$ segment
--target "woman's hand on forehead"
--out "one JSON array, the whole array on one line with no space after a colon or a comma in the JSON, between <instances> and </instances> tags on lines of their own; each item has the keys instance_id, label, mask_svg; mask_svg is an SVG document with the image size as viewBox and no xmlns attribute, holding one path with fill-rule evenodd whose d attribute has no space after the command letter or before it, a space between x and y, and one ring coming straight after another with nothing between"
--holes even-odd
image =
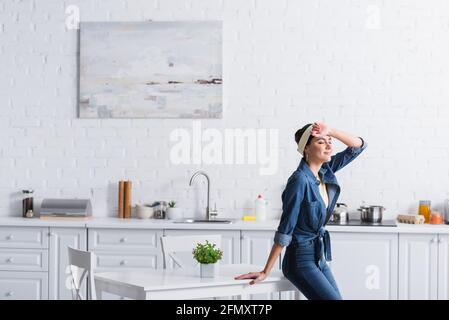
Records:
<instances>
[{"instance_id":1,"label":"woman's hand on forehead","mask_svg":"<svg viewBox=\"0 0 449 320\"><path fill-rule=\"evenodd\" d=\"M330 134L330 130L329 126L322 122L314 122L312 128L311 135L315 137L322 137L329 136Z\"/></svg>"}]
</instances>

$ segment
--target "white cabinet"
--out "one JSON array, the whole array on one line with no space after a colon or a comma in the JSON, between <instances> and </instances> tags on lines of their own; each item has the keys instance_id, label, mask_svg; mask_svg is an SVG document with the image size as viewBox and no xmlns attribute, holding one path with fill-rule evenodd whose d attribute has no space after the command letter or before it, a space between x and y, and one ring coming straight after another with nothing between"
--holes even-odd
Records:
<instances>
[{"instance_id":1,"label":"white cabinet","mask_svg":"<svg viewBox=\"0 0 449 320\"><path fill-rule=\"evenodd\" d=\"M144 270L162 268L162 254L160 242L160 237L164 234L162 229L124 229L88 228L88 249L94 252L96 258L94 266L96 272L102 272L118 270ZM104 293L101 299L113 300L122 299L124 298L112 294Z\"/></svg>"},{"instance_id":2,"label":"white cabinet","mask_svg":"<svg viewBox=\"0 0 449 320\"><path fill-rule=\"evenodd\" d=\"M243 230L242 233L242 240L241 244L242 248L241 263L250 264L254 264L258 265L265 266L266 263L274 242L274 231L251 231ZM280 261L278 260L274 268L279 270L280 266Z\"/></svg>"},{"instance_id":3,"label":"white cabinet","mask_svg":"<svg viewBox=\"0 0 449 320\"><path fill-rule=\"evenodd\" d=\"M164 231L164 235L171 236L203 235L214 234L220 234L222 237L221 250L223 251L223 255L220 264L228 264L239 263L240 259L240 231L232 230L174 230L168 229ZM189 256L193 259L191 252Z\"/></svg>"},{"instance_id":4,"label":"white cabinet","mask_svg":"<svg viewBox=\"0 0 449 320\"><path fill-rule=\"evenodd\" d=\"M49 253L50 258L49 269L49 291L50 299L59 300L68 300L72 299L71 286L71 279L70 270L68 264L68 251L67 247L70 246L76 249L87 250L87 232L85 228L61 228L50 228L49 237L50 235L50 249ZM83 295L85 298L87 292L84 285Z\"/></svg>"},{"instance_id":5,"label":"white cabinet","mask_svg":"<svg viewBox=\"0 0 449 320\"><path fill-rule=\"evenodd\" d=\"M158 251L160 242L160 237L162 234L162 230L129 229L89 229L89 249L97 251L118 251L116 250L125 251L138 251L150 253L150 252L154 253Z\"/></svg>"},{"instance_id":6,"label":"white cabinet","mask_svg":"<svg viewBox=\"0 0 449 320\"><path fill-rule=\"evenodd\" d=\"M48 272L17 272L7 271L9 272L0 271L0 300L44 300L48 299Z\"/></svg>"},{"instance_id":7,"label":"white cabinet","mask_svg":"<svg viewBox=\"0 0 449 320\"><path fill-rule=\"evenodd\" d=\"M263 268L265 266L274 242L274 231L252 231L242 230L241 251L241 263L259 265ZM280 296L279 293L269 293L265 294L260 294L250 295L250 299L271 300L278 300ZM278 260L273 267L273 270L279 270L281 265L279 257ZM253 270L257 272L262 270Z\"/></svg>"},{"instance_id":8,"label":"white cabinet","mask_svg":"<svg viewBox=\"0 0 449 320\"><path fill-rule=\"evenodd\" d=\"M22 299L33 300L48 299L48 228L38 227L0 227L0 300L7 300Z\"/></svg>"},{"instance_id":9,"label":"white cabinet","mask_svg":"<svg viewBox=\"0 0 449 320\"><path fill-rule=\"evenodd\" d=\"M359 300L366 299L386 299L393 300L397 299L397 288L398 280L397 276L398 258L398 233L350 233L336 232L331 234L332 260L329 264L340 291L343 299L355 299Z\"/></svg>"},{"instance_id":10,"label":"white cabinet","mask_svg":"<svg viewBox=\"0 0 449 320\"><path fill-rule=\"evenodd\" d=\"M117 269L156 269L158 259L156 254L147 254L136 252L128 252L130 253L123 252L99 251L95 251L96 258L95 265L95 269L98 273L106 270Z\"/></svg>"},{"instance_id":11,"label":"white cabinet","mask_svg":"<svg viewBox=\"0 0 449 320\"><path fill-rule=\"evenodd\" d=\"M0 247L7 248L48 248L48 228L44 227L0 227Z\"/></svg>"},{"instance_id":12,"label":"white cabinet","mask_svg":"<svg viewBox=\"0 0 449 320\"><path fill-rule=\"evenodd\" d=\"M399 299L448 299L448 295L449 283L448 279L449 239L449 235L425 234L400 234L399 265Z\"/></svg>"},{"instance_id":13,"label":"white cabinet","mask_svg":"<svg viewBox=\"0 0 449 320\"><path fill-rule=\"evenodd\" d=\"M449 235L444 235L440 234L438 241L439 245L438 246L438 300L449 300Z\"/></svg>"},{"instance_id":14,"label":"white cabinet","mask_svg":"<svg viewBox=\"0 0 449 320\"><path fill-rule=\"evenodd\" d=\"M48 271L48 249L34 249L12 248L0 248L0 270L23 271Z\"/></svg>"},{"instance_id":15,"label":"white cabinet","mask_svg":"<svg viewBox=\"0 0 449 320\"><path fill-rule=\"evenodd\" d=\"M95 269L98 272L113 270L147 270L153 268L162 268L163 262L160 238L163 234L170 235L221 234L223 255L220 264L241 263L264 266L271 250L275 231L248 230L182 229L137 229L117 227L113 228L105 227L90 228L80 225L71 227L0 226L0 299L71 299L71 278L68 266L68 246L94 252L96 256ZM436 299L449 300L449 235L444 234L403 233L399 230L392 229L392 233L331 232L331 241L333 260L329 264L344 299ZM263 295L252 295L250 299L294 299L295 295L283 292ZM273 269L280 269L283 256L282 252ZM117 296L104 295L108 299L121 299Z\"/></svg>"},{"instance_id":16,"label":"white cabinet","mask_svg":"<svg viewBox=\"0 0 449 320\"><path fill-rule=\"evenodd\" d=\"M240 262L240 231L234 230L174 230L168 229L164 231L164 235L171 236L203 235L218 234L222 236L220 249L223 251L223 255L221 261L220 259L220 264L232 264ZM193 265L197 265L193 257L192 253L179 253L179 257L181 261L185 261L192 260ZM233 299L236 297L227 297L224 296L219 299Z\"/></svg>"},{"instance_id":17,"label":"white cabinet","mask_svg":"<svg viewBox=\"0 0 449 320\"><path fill-rule=\"evenodd\" d=\"M96 260L94 266L96 271L101 272L107 271L129 269L133 270L153 268L154 269L162 267L162 255L160 242L160 238L164 232L160 229L153 230L137 229L102 229L89 229L88 233L89 237L88 246L89 250L94 252L96 256Z\"/></svg>"}]
</instances>

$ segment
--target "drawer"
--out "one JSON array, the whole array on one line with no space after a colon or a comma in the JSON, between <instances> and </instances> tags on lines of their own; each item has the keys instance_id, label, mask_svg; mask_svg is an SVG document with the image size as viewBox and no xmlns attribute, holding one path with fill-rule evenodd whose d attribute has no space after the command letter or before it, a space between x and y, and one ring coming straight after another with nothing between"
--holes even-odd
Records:
<instances>
[{"instance_id":1,"label":"drawer","mask_svg":"<svg viewBox=\"0 0 449 320\"><path fill-rule=\"evenodd\" d=\"M47 272L22 272L0 271L0 300L48 300L48 276Z\"/></svg>"},{"instance_id":2,"label":"drawer","mask_svg":"<svg viewBox=\"0 0 449 320\"><path fill-rule=\"evenodd\" d=\"M141 254L152 253L160 251L160 237L163 235L162 230L123 229L89 229L88 234L88 246L89 250L108 250L112 251L123 250L138 250Z\"/></svg>"},{"instance_id":3,"label":"drawer","mask_svg":"<svg viewBox=\"0 0 449 320\"><path fill-rule=\"evenodd\" d=\"M161 259L161 255L156 254L144 255L137 253L126 253L126 254L114 252L94 252L96 258L94 267L96 272L101 272L109 270L126 269L156 269L158 265L158 261Z\"/></svg>"},{"instance_id":4,"label":"drawer","mask_svg":"<svg viewBox=\"0 0 449 320\"><path fill-rule=\"evenodd\" d=\"M4 271L8 270L15 271L48 271L48 249L20 249L0 248L0 270Z\"/></svg>"},{"instance_id":5,"label":"drawer","mask_svg":"<svg viewBox=\"0 0 449 320\"><path fill-rule=\"evenodd\" d=\"M0 248L48 248L48 228L32 227L0 227Z\"/></svg>"}]
</instances>

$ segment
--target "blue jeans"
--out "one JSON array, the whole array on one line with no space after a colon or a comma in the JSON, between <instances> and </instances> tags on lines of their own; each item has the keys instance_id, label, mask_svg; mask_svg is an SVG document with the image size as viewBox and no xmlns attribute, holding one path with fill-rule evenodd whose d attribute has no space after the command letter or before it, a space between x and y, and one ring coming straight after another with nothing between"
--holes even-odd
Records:
<instances>
[{"instance_id":1,"label":"blue jeans","mask_svg":"<svg viewBox=\"0 0 449 320\"><path fill-rule=\"evenodd\" d=\"M308 300L341 300L342 298L332 273L323 256L317 262L316 249L316 240L312 240L301 242L297 242L294 238L286 250L282 265L282 269L284 276L294 284L303 294Z\"/></svg>"}]
</instances>

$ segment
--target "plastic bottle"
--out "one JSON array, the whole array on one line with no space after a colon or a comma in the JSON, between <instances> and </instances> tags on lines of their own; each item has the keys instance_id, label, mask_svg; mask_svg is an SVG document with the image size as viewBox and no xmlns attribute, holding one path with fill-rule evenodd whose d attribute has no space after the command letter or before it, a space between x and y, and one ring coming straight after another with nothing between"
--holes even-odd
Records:
<instances>
[{"instance_id":1,"label":"plastic bottle","mask_svg":"<svg viewBox=\"0 0 449 320\"><path fill-rule=\"evenodd\" d=\"M266 202L262 195L258 195L258 196L255 201L255 212L256 220L259 221L265 221L266 219Z\"/></svg>"}]
</instances>

